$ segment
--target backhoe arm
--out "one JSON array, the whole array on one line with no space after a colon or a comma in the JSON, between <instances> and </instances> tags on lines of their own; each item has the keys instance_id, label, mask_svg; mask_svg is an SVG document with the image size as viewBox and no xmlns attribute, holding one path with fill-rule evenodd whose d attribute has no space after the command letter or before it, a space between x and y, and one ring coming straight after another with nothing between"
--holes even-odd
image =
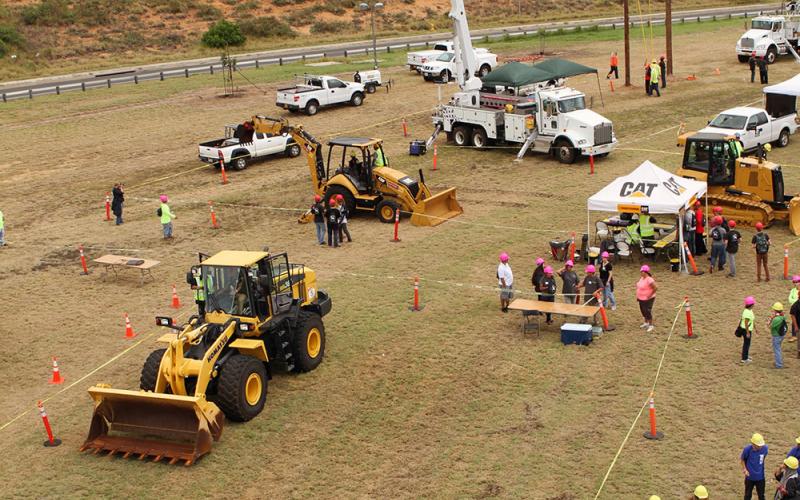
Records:
<instances>
[{"instance_id":1,"label":"backhoe arm","mask_svg":"<svg viewBox=\"0 0 800 500\"><path fill-rule=\"evenodd\" d=\"M256 132L275 135L286 133L290 135L305 151L312 182L315 193L320 195L324 194L324 186L323 181L326 177L324 161L322 154L322 148L320 142L308 132L303 129L302 125L290 125L286 119L282 118L272 118L258 115L253 117L254 128Z\"/></svg>"}]
</instances>

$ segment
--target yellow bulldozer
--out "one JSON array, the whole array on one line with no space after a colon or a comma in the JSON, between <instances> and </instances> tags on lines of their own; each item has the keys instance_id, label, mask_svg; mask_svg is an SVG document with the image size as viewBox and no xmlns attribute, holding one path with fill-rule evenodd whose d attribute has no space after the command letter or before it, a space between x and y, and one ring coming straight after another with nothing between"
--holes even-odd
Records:
<instances>
[{"instance_id":1,"label":"yellow bulldozer","mask_svg":"<svg viewBox=\"0 0 800 500\"><path fill-rule=\"evenodd\" d=\"M374 212L383 223L393 222L397 208L404 214L411 214L411 223L418 226L435 226L464 212L456 199L455 188L449 188L433 196L425 183L421 168L418 180L390 167L382 148L382 140L374 138L354 137L342 137L331 139L328 143L329 147L326 161L321 143L299 125L291 125L284 118L271 118L256 115L253 119L255 132L270 134L289 134L305 150L314 192L327 200L337 195L342 195L347 209L351 214L360 211ZM375 163L378 155L384 160L382 165Z\"/></svg>"},{"instance_id":2,"label":"yellow bulldozer","mask_svg":"<svg viewBox=\"0 0 800 500\"><path fill-rule=\"evenodd\" d=\"M735 138L721 134L700 132L683 136L684 150L682 165L677 173L684 177L707 182L707 197L710 205L718 205L723 207L725 217L744 224L753 225L759 222L767 226L776 220L785 220L794 235L800 234L800 197L784 195L784 181L780 165L766 160L761 157L740 157L736 155L731 143Z\"/></svg>"},{"instance_id":3,"label":"yellow bulldozer","mask_svg":"<svg viewBox=\"0 0 800 500\"><path fill-rule=\"evenodd\" d=\"M290 264L285 253L271 255L267 252L223 251L201 261L197 277L205 298L205 307L184 324L176 325L170 317L156 317L156 324L174 330L158 339L167 345L150 353L142 367L139 391L116 389L102 383L88 389L95 405L88 436L81 449L144 459L152 456L155 462L164 459L189 465L211 450L212 442L220 439L225 417L234 421L249 421L260 413L265 406L268 381L276 368L305 373L314 369L322 362L325 346L325 331L322 319L331 309L331 299L324 291L317 289L315 272L302 265Z\"/></svg>"}]
</instances>

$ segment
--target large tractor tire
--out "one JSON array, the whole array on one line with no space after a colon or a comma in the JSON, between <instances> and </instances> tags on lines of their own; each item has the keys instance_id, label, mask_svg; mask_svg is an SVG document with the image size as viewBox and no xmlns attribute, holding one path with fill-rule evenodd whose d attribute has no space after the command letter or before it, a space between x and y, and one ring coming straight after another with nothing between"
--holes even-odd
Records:
<instances>
[{"instance_id":1,"label":"large tractor tire","mask_svg":"<svg viewBox=\"0 0 800 500\"><path fill-rule=\"evenodd\" d=\"M355 213L356 208L355 203L355 198L349 190L342 186L335 185L328 188L325 193L325 203L327 207L329 199L338 195L342 195L344 199L344 202L350 217Z\"/></svg>"},{"instance_id":2,"label":"large tractor tire","mask_svg":"<svg viewBox=\"0 0 800 500\"><path fill-rule=\"evenodd\" d=\"M390 223L394 222L396 211L400 206L392 200L383 200L376 206L376 214L381 222L386 223Z\"/></svg>"},{"instance_id":3,"label":"large tractor tire","mask_svg":"<svg viewBox=\"0 0 800 500\"><path fill-rule=\"evenodd\" d=\"M161 361L167 349L158 349L151 352L148 356L141 370L140 383L140 389L147 391L154 391L160 367Z\"/></svg>"},{"instance_id":4,"label":"large tractor tire","mask_svg":"<svg viewBox=\"0 0 800 500\"><path fill-rule=\"evenodd\" d=\"M264 363L253 357L239 354L231 356L220 370L215 401L229 420L242 422L251 420L262 411L266 401L268 380Z\"/></svg>"},{"instance_id":5,"label":"large tractor tire","mask_svg":"<svg viewBox=\"0 0 800 500\"><path fill-rule=\"evenodd\" d=\"M294 371L299 372L306 372L314 370L322 361L324 356L325 342L325 332L323 323L321 317L316 313L309 311L301 311L298 318L297 327L293 335L292 350L294 362Z\"/></svg>"}]
</instances>

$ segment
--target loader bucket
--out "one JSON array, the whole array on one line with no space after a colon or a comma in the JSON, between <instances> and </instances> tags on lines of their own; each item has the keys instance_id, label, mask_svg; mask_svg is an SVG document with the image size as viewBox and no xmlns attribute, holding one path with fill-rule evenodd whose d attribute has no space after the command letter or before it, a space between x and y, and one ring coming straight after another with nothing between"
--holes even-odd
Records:
<instances>
[{"instance_id":1,"label":"loader bucket","mask_svg":"<svg viewBox=\"0 0 800 500\"><path fill-rule=\"evenodd\" d=\"M789 209L788 220L788 224L791 232L795 235L800 235L800 197L796 196L790 200L788 205Z\"/></svg>"},{"instance_id":2,"label":"loader bucket","mask_svg":"<svg viewBox=\"0 0 800 500\"><path fill-rule=\"evenodd\" d=\"M212 440L218 441L222 431L224 416L217 406L202 398L138 391L121 390L95 386L88 390L95 402L95 407L88 436L80 451L91 449L94 454L107 450L110 456L120 452L125 459L134 454L140 461L152 455L154 462L167 459L171 465L183 460L187 466L192 464L201 456L211 451Z\"/></svg>"},{"instance_id":3,"label":"loader bucket","mask_svg":"<svg viewBox=\"0 0 800 500\"><path fill-rule=\"evenodd\" d=\"M416 226L435 226L444 222L463 213L463 209L457 201L455 188L449 188L427 199L418 202L412 213L411 219L411 223Z\"/></svg>"}]
</instances>

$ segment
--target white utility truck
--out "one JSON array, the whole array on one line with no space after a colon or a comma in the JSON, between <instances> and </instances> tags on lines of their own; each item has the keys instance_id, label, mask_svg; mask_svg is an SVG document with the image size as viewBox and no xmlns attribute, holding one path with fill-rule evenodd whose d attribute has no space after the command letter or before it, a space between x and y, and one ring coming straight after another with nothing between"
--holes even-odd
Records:
<instances>
[{"instance_id":1,"label":"white utility truck","mask_svg":"<svg viewBox=\"0 0 800 500\"><path fill-rule=\"evenodd\" d=\"M365 83L347 82L332 76L326 76L304 75L298 84L292 87L278 89L276 105L292 112L303 111L310 116L316 114L319 108L336 104L350 103L354 106L361 106L365 97Z\"/></svg>"},{"instance_id":2,"label":"white utility truck","mask_svg":"<svg viewBox=\"0 0 800 500\"><path fill-rule=\"evenodd\" d=\"M472 48L463 0L451 0L450 16L453 21L454 31L455 74L461 91L454 94L448 104L438 106L433 116L434 132L425 145L429 148L440 132L445 131L449 139L459 146L486 147L493 142L521 144L517 159L521 159L530 147L537 152L554 154L563 163L573 163L578 155L605 156L615 148L617 143L611 121L586 108L585 94L559 84L564 79L556 75L549 76L544 84L505 89L495 86L482 90L483 84L479 78L474 77L476 62Z\"/></svg>"},{"instance_id":3,"label":"white utility truck","mask_svg":"<svg viewBox=\"0 0 800 500\"><path fill-rule=\"evenodd\" d=\"M426 63L422 66L420 71L426 81L434 80L449 81L453 78L456 70L455 52L444 52L436 58ZM497 65L497 55L490 52L486 49L476 48L475 53L476 64L477 70L474 76L483 77L490 73Z\"/></svg>"},{"instance_id":4,"label":"white utility truck","mask_svg":"<svg viewBox=\"0 0 800 500\"><path fill-rule=\"evenodd\" d=\"M739 62L747 62L753 52L758 57L765 57L768 63L772 64L777 56L792 53L797 58L796 51L798 44L798 36L800 32L800 16L792 15L772 15L770 16L759 16L752 19L750 29L743 34L736 43L736 51Z\"/></svg>"},{"instance_id":5,"label":"white utility truck","mask_svg":"<svg viewBox=\"0 0 800 500\"><path fill-rule=\"evenodd\" d=\"M423 65L428 62L435 59L445 52L453 52L453 41L439 41L434 43L432 49L428 49L423 51L415 51L407 53L407 64L411 70L414 70L420 72Z\"/></svg>"},{"instance_id":6,"label":"white utility truck","mask_svg":"<svg viewBox=\"0 0 800 500\"><path fill-rule=\"evenodd\" d=\"M796 121L798 113L794 112L778 117L773 117L764 109L752 107L735 107L722 112L709 122L707 126L698 132L719 133L733 136L738 133L745 151L755 150L759 145L774 143L781 148L789 144L789 136L797 131L798 125Z\"/></svg>"},{"instance_id":7,"label":"white utility truck","mask_svg":"<svg viewBox=\"0 0 800 500\"><path fill-rule=\"evenodd\" d=\"M231 168L235 170L243 170L254 160L280 154L292 157L299 156L301 152L300 146L287 134L272 135L260 133L254 133L252 128L248 128L243 124L225 126L225 137L202 143L198 145L199 159L204 162L211 164L218 168L221 155L227 168Z\"/></svg>"}]
</instances>

